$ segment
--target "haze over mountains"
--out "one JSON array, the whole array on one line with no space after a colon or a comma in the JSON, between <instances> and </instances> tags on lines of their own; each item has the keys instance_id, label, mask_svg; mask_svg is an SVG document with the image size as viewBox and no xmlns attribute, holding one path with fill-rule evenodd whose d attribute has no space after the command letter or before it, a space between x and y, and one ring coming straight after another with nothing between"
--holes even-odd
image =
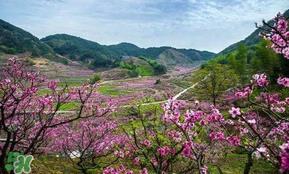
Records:
<instances>
[{"instance_id":1,"label":"haze over mountains","mask_svg":"<svg viewBox=\"0 0 289 174\"><path fill-rule=\"evenodd\" d=\"M55 61L66 62L61 56L64 56L72 60L79 61L90 67L96 68L99 67L113 67L119 61L128 56L137 57L141 57L154 60L168 67L177 66L195 66L199 62L208 60L214 57L214 53L206 51L201 51L193 49L179 49L171 47L160 47L142 48L130 43L122 43L115 45L104 45L78 37L65 34L57 34L46 37L42 39L39 39L28 32L11 24L0 19L0 52L11 54L16 54L26 52L30 52L34 56L42 56Z\"/></svg>"}]
</instances>

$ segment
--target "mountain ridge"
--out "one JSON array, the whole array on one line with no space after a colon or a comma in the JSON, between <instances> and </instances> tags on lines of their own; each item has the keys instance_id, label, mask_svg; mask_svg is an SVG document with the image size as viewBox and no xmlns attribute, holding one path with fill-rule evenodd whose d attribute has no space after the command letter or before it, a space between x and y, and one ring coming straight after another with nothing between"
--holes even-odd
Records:
<instances>
[{"instance_id":1,"label":"mountain ridge","mask_svg":"<svg viewBox=\"0 0 289 174\"><path fill-rule=\"evenodd\" d=\"M0 19L0 52L8 54L17 54L26 52L30 52L33 57L45 57L54 61L67 62L60 56L64 56L72 60L75 60L83 63L93 68L102 67L114 67L121 60L123 56L144 57L150 59L165 59L162 53L163 53L169 50L179 53L175 54L170 54L169 60L173 60L171 66L182 65L194 66L194 61L205 61L214 57L216 54L208 51L200 51L195 49L177 48L169 46L154 47L142 48L132 43L124 42L112 45L103 45L97 42L86 39L80 37L67 34L56 34L47 36L41 39L39 39L31 33ZM178 59L182 59L189 64L179 63ZM163 60L158 62L164 62Z\"/></svg>"},{"instance_id":2,"label":"mountain ridge","mask_svg":"<svg viewBox=\"0 0 289 174\"><path fill-rule=\"evenodd\" d=\"M78 60L82 60L87 63L94 65L98 65L105 66L113 63L113 62L121 60L123 56L144 57L157 60L162 53L167 50L174 50L179 52L184 55L185 55L186 59L189 59L193 61L202 61L211 59L216 54L208 51L201 51L194 49L180 49L167 46L157 47L141 48L134 44L126 42L121 43L113 45L102 45L96 42L85 39L71 35L65 34L54 34L41 39L44 42L50 46L57 53L64 56L67 56L72 59ZM179 59L176 56L175 59Z\"/></svg>"}]
</instances>

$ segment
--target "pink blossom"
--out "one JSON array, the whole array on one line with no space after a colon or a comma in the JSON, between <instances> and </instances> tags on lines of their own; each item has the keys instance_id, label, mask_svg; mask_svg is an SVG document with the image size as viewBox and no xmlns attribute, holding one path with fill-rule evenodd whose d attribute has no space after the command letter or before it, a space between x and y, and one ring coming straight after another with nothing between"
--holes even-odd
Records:
<instances>
[{"instance_id":1,"label":"pink blossom","mask_svg":"<svg viewBox=\"0 0 289 174\"><path fill-rule=\"evenodd\" d=\"M244 88L243 89L236 92L235 95L236 98L239 99L245 98L249 96L252 92L252 91L251 87L248 86Z\"/></svg>"},{"instance_id":2,"label":"pink blossom","mask_svg":"<svg viewBox=\"0 0 289 174\"><path fill-rule=\"evenodd\" d=\"M148 148L152 147L151 146L151 142L148 140L146 139L141 143Z\"/></svg>"},{"instance_id":3,"label":"pink blossom","mask_svg":"<svg viewBox=\"0 0 289 174\"><path fill-rule=\"evenodd\" d=\"M277 28L281 33L285 33L287 31L288 27L288 23L284 18L280 18L277 23Z\"/></svg>"},{"instance_id":4,"label":"pink blossom","mask_svg":"<svg viewBox=\"0 0 289 174\"><path fill-rule=\"evenodd\" d=\"M229 109L229 112L234 119L236 116L242 115L241 114L240 108L236 107L238 108L235 107L232 107L230 111Z\"/></svg>"},{"instance_id":5,"label":"pink blossom","mask_svg":"<svg viewBox=\"0 0 289 174\"><path fill-rule=\"evenodd\" d=\"M135 157L133 161L134 165L139 165L140 163L140 158L139 157Z\"/></svg>"},{"instance_id":6,"label":"pink blossom","mask_svg":"<svg viewBox=\"0 0 289 174\"><path fill-rule=\"evenodd\" d=\"M229 143L230 144L233 146L239 146L241 142L239 137L235 136L231 136L227 137L227 140Z\"/></svg>"},{"instance_id":7,"label":"pink blossom","mask_svg":"<svg viewBox=\"0 0 289 174\"><path fill-rule=\"evenodd\" d=\"M191 150L192 146L192 142L185 142L183 145L183 149L182 154L186 157L190 158L192 155L192 148Z\"/></svg>"},{"instance_id":8,"label":"pink blossom","mask_svg":"<svg viewBox=\"0 0 289 174\"><path fill-rule=\"evenodd\" d=\"M280 85L284 86L285 87L289 87L289 78L285 77L280 77L277 79L277 83Z\"/></svg>"},{"instance_id":9,"label":"pink blossom","mask_svg":"<svg viewBox=\"0 0 289 174\"><path fill-rule=\"evenodd\" d=\"M280 157L280 161L281 165L280 168L281 172L285 172L284 173L289 171L289 143L285 143L280 147L282 151L281 150Z\"/></svg>"},{"instance_id":10,"label":"pink blossom","mask_svg":"<svg viewBox=\"0 0 289 174\"><path fill-rule=\"evenodd\" d=\"M225 137L223 132L211 132L209 135L210 139L213 141L220 141L225 140Z\"/></svg>"},{"instance_id":11,"label":"pink blossom","mask_svg":"<svg viewBox=\"0 0 289 174\"><path fill-rule=\"evenodd\" d=\"M159 148L158 147L157 152L162 156L166 156L170 154L171 150L171 148L167 146L164 146Z\"/></svg>"},{"instance_id":12,"label":"pink blossom","mask_svg":"<svg viewBox=\"0 0 289 174\"><path fill-rule=\"evenodd\" d=\"M168 132L168 136L173 139L173 140L177 142L181 142L182 138L181 136L181 132L180 132L173 130Z\"/></svg>"},{"instance_id":13,"label":"pink blossom","mask_svg":"<svg viewBox=\"0 0 289 174\"><path fill-rule=\"evenodd\" d=\"M278 15L275 20L275 26L272 26L273 29L272 29L270 33L266 34L263 34L264 38L271 41L272 43L271 47L276 53L281 54L287 59L289 59L289 39L288 26L288 22L285 18L285 17L279 14Z\"/></svg>"},{"instance_id":14,"label":"pink blossom","mask_svg":"<svg viewBox=\"0 0 289 174\"><path fill-rule=\"evenodd\" d=\"M57 87L57 82L54 80L50 81L48 83L48 88L52 90L55 90Z\"/></svg>"},{"instance_id":15,"label":"pink blossom","mask_svg":"<svg viewBox=\"0 0 289 174\"><path fill-rule=\"evenodd\" d=\"M148 170L145 168L144 168L138 173L141 174L148 174Z\"/></svg>"},{"instance_id":16,"label":"pink blossom","mask_svg":"<svg viewBox=\"0 0 289 174\"><path fill-rule=\"evenodd\" d=\"M254 74L253 77L253 81L260 87L264 87L268 85L269 83L269 81L267 79L267 75L265 74Z\"/></svg>"}]
</instances>

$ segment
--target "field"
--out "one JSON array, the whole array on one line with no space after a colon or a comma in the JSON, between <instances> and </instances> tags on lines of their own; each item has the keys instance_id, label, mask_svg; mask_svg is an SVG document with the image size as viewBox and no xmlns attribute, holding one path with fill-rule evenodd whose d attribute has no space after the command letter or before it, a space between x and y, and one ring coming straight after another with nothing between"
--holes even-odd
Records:
<instances>
[{"instance_id":1,"label":"field","mask_svg":"<svg viewBox=\"0 0 289 174\"><path fill-rule=\"evenodd\" d=\"M20 28L0 19L0 174L183 174L289 174L289 20L289 9L283 14L279 13L271 20L263 20L261 25L257 24L254 32L243 40L229 46L219 53L191 48L180 48L169 46L140 47L131 43L123 42L116 44L105 45L98 42L67 34L53 34L41 39ZM91 13L91 20L82 16L91 9L77 10L88 2L81 3L69 10L65 7L39 16L48 14L52 16L57 12L57 17L46 17L47 24L51 25L55 19L59 20L64 15L69 14L69 20L75 13L84 24L85 29L73 21L65 21L65 29L72 33L81 32L83 36L91 36L93 31L94 38L107 39L106 30L111 38L108 44L114 39L121 40L125 38L124 31L131 36L126 39L145 43L143 39L150 39L150 43L158 45L160 41L177 46L192 44L199 48L206 46L216 49L219 42L227 43L228 36L220 40L228 32L227 28L237 29L232 19L240 20L240 26L244 26L252 16L260 18L263 9L256 10L252 6L259 6L253 3L243 2L234 8L234 3L221 2L185 2L191 5L185 4L181 1L144 2L120 1L134 6L128 10L117 1L111 3L102 3L101 7L117 12L109 15L106 11L95 8L96 3L89 6L99 12ZM199 13L194 14L188 11L182 14L190 19L179 17L172 13L179 13L176 8L186 8L198 12L199 8L191 9L192 5L200 6L205 17ZM227 12L242 10L247 13L246 5L261 14L251 13L250 15L231 14ZM46 1L44 7L50 10L51 4L58 3L57 8L64 4L69 5L66 1ZM212 19L223 34L211 35L216 29L208 30ZM87 24L96 19L103 19L92 31ZM33 12L37 13L42 2L38 2L33 5ZM181 36L190 30L197 27L189 38ZM222 28L220 21L233 24ZM25 14L26 5L24 11L15 15L15 21L21 19L16 15ZM135 24L139 27L138 32L132 32ZM43 33L53 27L43 28ZM121 26L113 29L115 23ZM231 31L233 37L239 34ZM169 35L170 42L164 42ZM180 33L174 35L176 28ZM117 3L116 9L110 8ZM52 33L59 30L59 25ZM200 37L205 30L205 37ZM267 6L266 0L261 4ZM213 13L206 14L214 8ZM110 26L109 30L101 28ZM153 20L162 16L161 20ZM141 37L135 33L143 33ZM214 17L219 15L220 20ZM201 23L206 24L204 29ZM137 23L140 19L145 21ZM167 33L162 35L159 31Z\"/></svg>"}]
</instances>

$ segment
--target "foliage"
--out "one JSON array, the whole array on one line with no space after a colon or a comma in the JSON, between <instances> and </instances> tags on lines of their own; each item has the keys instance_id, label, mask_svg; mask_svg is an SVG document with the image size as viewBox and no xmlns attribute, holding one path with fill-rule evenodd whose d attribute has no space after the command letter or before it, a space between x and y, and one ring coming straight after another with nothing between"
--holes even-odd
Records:
<instances>
[{"instance_id":1,"label":"foliage","mask_svg":"<svg viewBox=\"0 0 289 174\"><path fill-rule=\"evenodd\" d=\"M244 45L240 45L235 55L229 58L229 63L235 71L240 77L241 83L244 85L247 79L246 75L249 74L246 71L246 67L248 59L247 57L248 53L247 54L247 49Z\"/></svg>"},{"instance_id":2,"label":"foliage","mask_svg":"<svg viewBox=\"0 0 289 174\"><path fill-rule=\"evenodd\" d=\"M269 75L270 75L270 79L274 79L278 77L279 73L283 70L280 71L280 67L281 61L280 61L282 58L276 54L273 50L267 48L269 44L269 43L264 40L262 40L255 48L255 53L253 56L253 57L249 62L252 72L252 74L263 72L264 72Z\"/></svg>"},{"instance_id":3,"label":"foliage","mask_svg":"<svg viewBox=\"0 0 289 174\"><path fill-rule=\"evenodd\" d=\"M113 53L105 47L95 42L90 41L77 37L64 34L60 34L56 35L52 35L42 39L42 41L46 43L51 47L53 48L53 50L59 54L66 56L73 60L78 60L88 64L92 66L93 67L104 67L111 66L113 65L113 61L111 57Z\"/></svg>"},{"instance_id":4,"label":"foliage","mask_svg":"<svg viewBox=\"0 0 289 174\"><path fill-rule=\"evenodd\" d=\"M101 79L101 78L99 74L95 73L90 79L89 82L90 84L94 84L100 81Z\"/></svg>"},{"instance_id":5,"label":"foliage","mask_svg":"<svg viewBox=\"0 0 289 174\"><path fill-rule=\"evenodd\" d=\"M55 56L55 54L51 48L46 44L42 42L37 38L31 34L25 31L6 22L2 20L0 20L0 31L1 35L0 40L0 52L2 52L10 54L14 54L26 52L30 52L33 56L40 56L51 57Z\"/></svg>"},{"instance_id":6,"label":"foliage","mask_svg":"<svg viewBox=\"0 0 289 174\"><path fill-rule=\"evenodd\" d=\"M212 101L214 105L216 105L218 101L226 91L232 88L237 86L239 79L238 75L227 65L223 65L216 63L210 63L203 69L198 73L199 82L195 89L194 88L193 93L200 97L200 99L206 99Z\"/></svg>"}]
</instances>

